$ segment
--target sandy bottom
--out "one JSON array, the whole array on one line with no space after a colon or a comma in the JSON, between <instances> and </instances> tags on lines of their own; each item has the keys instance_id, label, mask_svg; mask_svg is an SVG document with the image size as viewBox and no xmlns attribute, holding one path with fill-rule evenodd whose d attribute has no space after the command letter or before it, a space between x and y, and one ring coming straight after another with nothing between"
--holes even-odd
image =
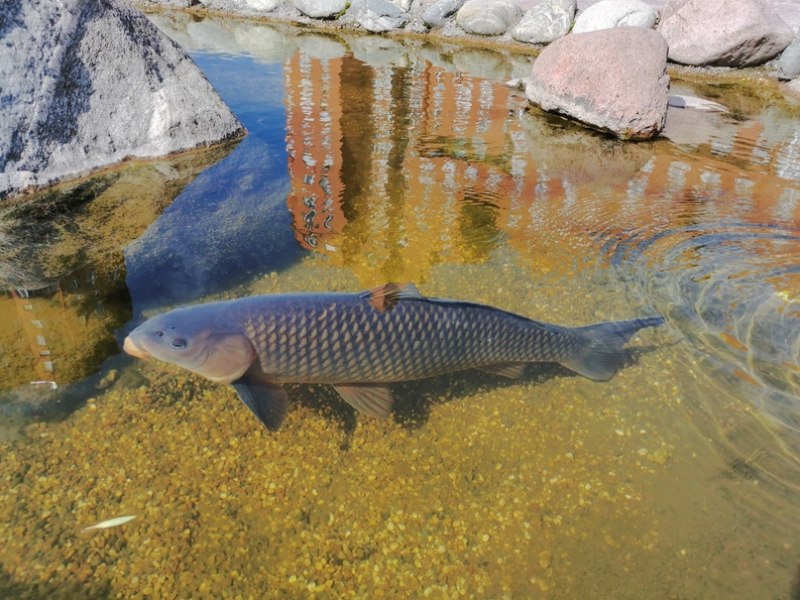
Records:
<instances>
[{"instance_id":1,"label":"sandy bottom","mask_svg":"<svg viewBox=\"0 0 800 600\"><path fill-rule=\"evenodd\" d=\"M669 344L670 331L643 331L632 345L648 349L609 383L593 383L554 366L532 366L520 383L469 373L397 386L397 414L386 422L355 415L326 388L298 386L289 391L295 402L283 429L275 434L265 431L229 389L160 365L132 362L108 389L99 393L63 422L29 424L25 439L0 444L0 596L20 598L251 598L319 597L324 598L476 597L493 598L775 598L788 596L800 554L796 497L779 476L781 461L769 429L741 402L730 401L721 420L711 415L703 395L715 393L679 344ZM550 320L570 313L569 324L594 320L579 292L557 307L517 277L498 290L497 268L472 266L436 276L422 290L431 295L452 295L450 288L473 280L472 297ZM312 258L286 276L264 278L253 290L358 288ZM126 514L137 518L115 528L83 531L86 526Z\"/></svg>"}]
</instances>

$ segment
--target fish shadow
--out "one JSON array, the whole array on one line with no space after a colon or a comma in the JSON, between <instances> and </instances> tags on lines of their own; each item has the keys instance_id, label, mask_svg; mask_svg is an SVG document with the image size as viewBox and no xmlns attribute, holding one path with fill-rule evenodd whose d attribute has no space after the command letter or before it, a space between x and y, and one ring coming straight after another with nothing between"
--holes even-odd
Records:
<instances>
[{"instance_id":1,"label":"fish shadow","mask_svg":"<svg viewBox=\"0 0 800 600\"><path fill-rule=\"evenodd\" d=\"M469 395L495 389L500 389L522 385L541 385L552 379L582 377L579 374L558 363L544 362L526 364L522 377L513 379L475 369L420 381L395 384L393 388L395 395L393 413L396 420L402 427L413 430L424 426L429 419L432 408L438 405L460 400ZM620 354L615 374L624 369L636 364L645 353L655 350L655 345L624 349Z\"/></svg>"},{"instance_id":2,"label":"fish shadow","mask_svg":"<svg viewBox=\"0 0 800 600\"><path fill-rule=\"evenodd\" d=\"M522 377L513 379L475 369L457 372L419 380L389 384L394 396L393 417L400 426L409 430L419 429L428 422L433 407L462 399L468 396L485 391L523 385L540 385L552 379L564 377L579 377L580 375L557 363L543 363L526 364ZM344 402L332 386L315 384L296 384L289 386L289 394L293 401L311 410L319 412L338 424L347 436L342 448L349 447L350 440L356 429L359 417L356 410ZM642 356L662 346L643 346L626 349L620 354L616 372L637 364Z\"/></svg>"},{"instance_id":3,"label":"fish shadow","mask_svg":"<svg viewBox=\"0 0 800 600\"><path fill-rule=\"evenodd\" d=\"M395 394L395 401L393 409L394 418L403 427L410 430L421 428L428 422L432 409L437 406L460 400L468 396L494 390L523 385L540 385L552 379L563 377L575 377L575 373L557 363L533 363L526 366L522 377L513 379L475 369L446 375L421 381L396 384L393 390Z\"/></svg>"}]
</instances>

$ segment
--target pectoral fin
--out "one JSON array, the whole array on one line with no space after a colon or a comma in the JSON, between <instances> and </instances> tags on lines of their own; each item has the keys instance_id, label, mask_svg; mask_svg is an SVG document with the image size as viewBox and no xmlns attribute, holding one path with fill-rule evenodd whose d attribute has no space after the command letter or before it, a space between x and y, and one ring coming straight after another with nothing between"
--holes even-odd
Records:
<instances>
[{"instance_id":1,"label":"pectoral fin","mask_svg":"<svg viewBox=\"0 0 800 600\"><path fill-rule=\"evenodd\" d=\"M262 423L269 431L275 431L279 429L288 411L288 395L283 387L255 380L250 377L245 376L232 383L234 388L242 401Z\"/></svg>"},{"instance_id":2,"label":"pectoral fin","mask_svg":"<svg viewBox=\"0 0 800 600\"><path fill-rule=\"evenodd\" d=\"M361 413L380 418L386 418L391 412L393 400L392 393L388 386L380 384L336 384L334 387L343 399Z\"/></svg>"},{"instance_id":3,"label":"pectoral fin","mask_svg":"<svg viewBox=\"0 0 800 600\"><path fill-rule=\"evenodd\" d=\"M481 367L479 370L511 379L518 379L523 376L526 363L499 363L501 364L489 365Z\"/></svg>"}]
</instances>

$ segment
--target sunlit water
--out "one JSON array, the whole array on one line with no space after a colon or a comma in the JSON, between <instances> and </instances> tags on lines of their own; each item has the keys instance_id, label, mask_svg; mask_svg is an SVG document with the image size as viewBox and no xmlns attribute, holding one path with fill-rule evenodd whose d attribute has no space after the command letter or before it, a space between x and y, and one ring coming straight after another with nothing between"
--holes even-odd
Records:
<instances>
[{"instance_id":1,"label":"sunlit water","mask_svg":"<svg viewBox=\"0 0 800 600\"><path fill-rule=\"evenodd\" d=\"M193 597L796 598L800 555L800 324L800 129L790 107L745 96L725 85L673 86L684 93L712 96L732 109L727 115L672 111L664 140L636 145L617 142L529 109L522 95L501 82L528 73L531 58L367 37L346 40L236 21L160 16L153 19L188 49L251 133L236 148L124 168L5 211L0 231L3 256L0 343L3 437L0 465L0 591L4 597ZM119 354L118 340L143 318L177 304L277 291L360 290L389 281L414 281L425 294L478 301L567 326L660 313L668 324L636 336L629 366L607 383L591 382L552 365L532 366L520 382L470 372L396 387L396 415L386 422L357 416L324 387L292 386L293 408L281 432L266 433L231 391L163 366L136 363ZM83 532L85 526L127 514L137 518L116 528Z\"/></svg>"}]
</instances>

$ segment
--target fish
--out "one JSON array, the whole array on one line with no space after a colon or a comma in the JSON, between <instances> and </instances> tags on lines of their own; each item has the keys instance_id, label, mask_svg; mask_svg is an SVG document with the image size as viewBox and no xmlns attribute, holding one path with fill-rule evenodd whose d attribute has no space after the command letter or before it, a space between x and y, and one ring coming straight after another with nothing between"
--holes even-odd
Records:
<instances>
[{"instance_id":1,"label":"fish","mask_svg":"<svg viewBox=\"0 0 800 600\"><path fill-rule=\"evenodd\" d=\"M136 515L127 515L106 520L90 526L83 528L81 532L86 532L92 530L112 528L120 526L136 518Z\"/></svg>"},{"instance_id":2,"label":"fish","mask_svg":"<svg viewBox=\"0 0 800 600\"><path fill-rule=\"evenodd\" d=\"M287 413L289 399L284 383L331 384L343 399L362 414L385 418L391 413L393 400L390 383L418 380L471 369L479 369L510 378L520 378L527 363L556 362L581 375L597 381L609 380L622 365L625 345L639 329L661 325L665 319L657 316L571 328L538 321L487 305L465 301L426 297L412 284L389 283L360 293L303 293L260 295L178 308L153 317L132 330L124 340L123 350L132 356L171 363L218 383L232 385L239 397L268 430L278 430Z\"/></svg>"}]
</instances>

